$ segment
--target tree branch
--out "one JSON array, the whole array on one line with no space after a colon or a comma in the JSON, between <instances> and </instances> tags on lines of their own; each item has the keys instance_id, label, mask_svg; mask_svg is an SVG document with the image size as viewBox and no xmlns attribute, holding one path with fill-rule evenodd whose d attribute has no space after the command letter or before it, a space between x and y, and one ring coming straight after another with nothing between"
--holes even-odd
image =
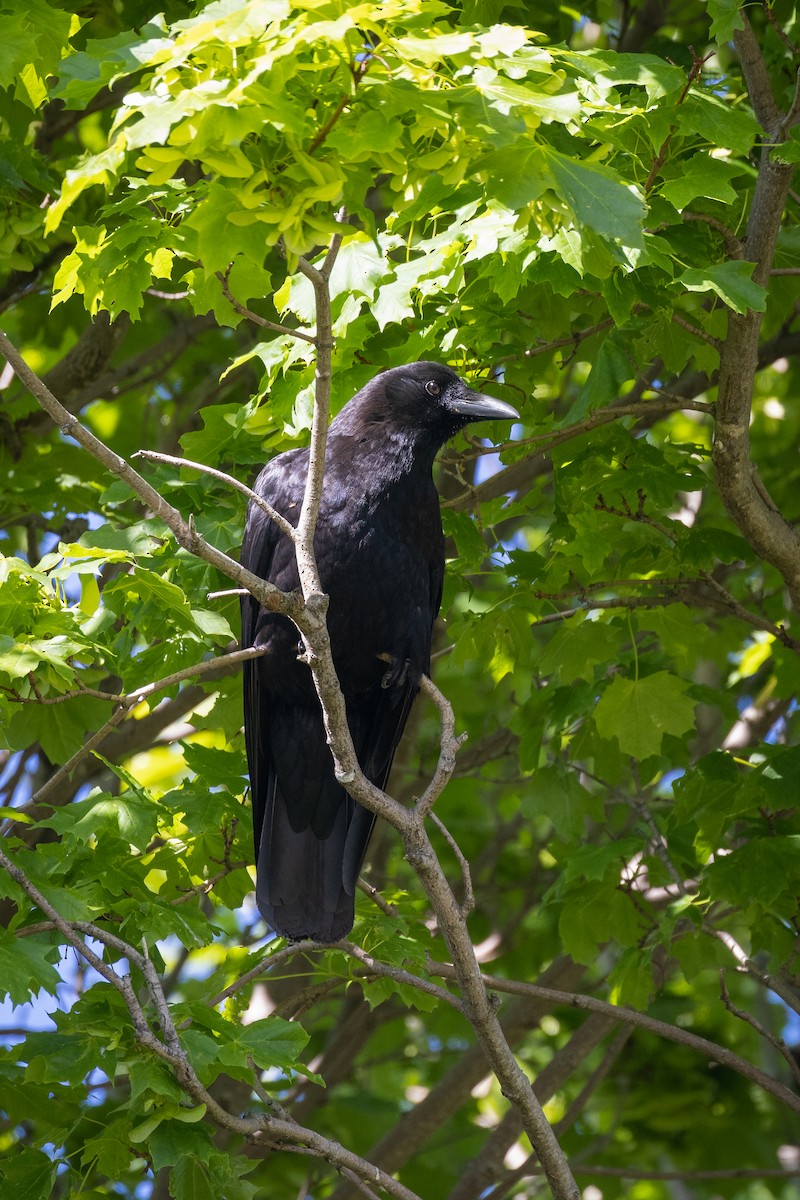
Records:
<instances>
[{"instance_id":1,"label":"tree branch","mask_svg":"<svg viewBox=\"0 0 800 1200\"><path fill-rule=\"evenodd\" d=\"M689 398L677 398L673 400L653 400L628 404L622 403L596 410L583 420L565 428L551 430L509 444L516 449L530 445L535 448L534 454L511 464L498 472L476 488L467 491L451 500L445 501L444 506L460 511L474 507L476 501L479 503L520 489L528 480L535 458L545 454L579 436L626 416L633 416L653 422L676 411L691 410L713 415L716 405Z\"/></svg>"},{"instance_id":2,"label":"tree branch","mask_svg":"<svg viewBox=\"0 0 800 1200\"><path fill-rule=\"evenodd\" d=\"M136 1040L170 1065L183 1091L199 1105L204 1105L210 1118L220 1127L242 1136L254 1138L265 1135L273 1143L290 1150L300 1147L310 1150L315 1156L354 1172L360 1178L376 1184L396 1200L419 1200L415 1193L393 1179L378 1167L334 1142L288 1118L276 1118L268 1114L245 1118L233 1116L218 1103L198 1079L183 1047L159 978L151 961L145 944L143 953L96 926L76 923L103 942L112 946L142 973L165 1040L161 1041L150 1028L129 976L120 976L78 937L75 924L64 920L22 871L0 849L0 865L49 919L53 926L103 978L123 996L131 1017Z\"/></svg>"},{"instance_id":3,"label":"tree branch","mask_svg":"<svg viewBox=\"0 0 800 1200\"><path fill-rule=\"evenodd\" d=\"M242 304L232 295L229 284L230 266L225 273L218 271L215 274L220 283L225 297L237 313L259 326L267 329L278 334L289 336L313 345L317 343L315 336L293 328L265 319Z\"/></svg>"},{"instance_id":4,"label":"tree branch","mask_svg":"<svg viewBox=\"0 0 800 1200\"><path fill-rule=\"evenodd\" d=\"M139 450L133 456L156 462L197 471L219 480L238 491L263 512L291 541L295 541L296 529L262 497L248 486L226 473L212 467L183 458L146 450Z\"/></svg>"},{"instance_id":5,"label":"tree branch","mask_svg":"<svg viewBox=\"0 0 800 1200\"><path fill-rule=\"evenodd\" d=\"M81 424L53 395L38 376L31 370L4 332L0 331L0 350L24 385L59 427L64 437L71 437L112 473L124 482L170 529L183 548L205 561L248 590L268 610L295 617L300 609L299 597L285 593L248 571L228 556L210 545L196 530L191 516L188 521L124 460Z\"/></svg>"},{"instance_id":6,"label":"tree branch","mask_svg":"<svg viewBox=\"0 0 800 1200\"><path fill-rule=\"evenodd\" d=\"M800 1086L800 1068L793 1054L782 1038L776 1037L753 1015L733 1004L728 991L725 976L725 969L720 969L720 988L722 1001L728 1011L734 1016L748 1024L762 1037L780 1053L787 1063L796 1083Z\"/></svg>"},{"instance_id":7,"label":"tree branch","mask_svg":"<svg viewBox=\"0 0 800 1200\"><path fill-rule=\"evenodd\" d=\"M728 512L759 556L776 567L785 581L794 609L800 612L800 539L760 485L751 459L749 431L754 382L758 364L758 343L763 314L750 310L743 314L729 312L727 334L720 361L717 416L712 458L717 485ZM763 146L744 247L749 261L755 261L754 281L766 288L792 174L792 165L772 160L769 146ZM777 111L762 53L746 15L741 13L745 28L733 34L753 106L770 140L782 141L786 136L782 117Z\"/></svg>"},{"instance_id":8,"label":"tree branch","mask_svg":"<svg viewBox=\"0 0 800 1200\"><path fill-rule=\"evenodd\" d=\"M519 1114L515 1109L510 1109L493 1131L480 1152L465 1168L459 1181L451 1191L448 1200L478 1200L488 1192L493 1197L502 1195L506 1189L498 1179L501 1175L511 1183L516 1179L515 1173L504 1171L503 1164L509 1149L518 1139L522 1130ZM537 1075L534 1086L539 1101L544 1104L554 1097L586 1060L595 1048L615 1025L608 1017L592 1014L570 1036ZM528 1159L528 1163L539 1166L535 1151ZM563 1117L555 1131L563 1125Z\"/></svg>"},{"instance_id":9,"label":"tree branch","mask_svg":"<svg viewBox=\"0 0 800 1200\"><path fill-rule=\"evenodd\" d=\"M297 563L306 607L300 627L322 710L328 742L333 755L336 778L358 802L389 821L402 836L406 856L423 884L453 958L467 1016L507 1099L519 1109L524 1126L545 1169L555 1200L578 1200L579 1193L566 1160L528 1080L509 1047L483 983L463 916L424 828L424 818L452 772L452 748L444 728L436 777L417 809L410 813L365 778L353 749L342 692L333 666L325 617L327 598L322 593L313 547L313 534L321 498L329 409L332 344L329 278L339 246L334 238L320 270L300 257L299 269L313 284L317 308L317 357L314 413L308 473L296 544Z\"/></svg>"},{"instance_id":10,"label":"tree branch","mask_svg":"<svg viewBox=\"0 0 800 1200\"><path fill-rule=\"evenodd\" d=\"M793 1179L800 1175L800 1169L766 1168L728 1168L701 1170L669 1171L648 1170L637 1168L614 1167L597 1164L587 1164L575 1166L575 1174L611 1178L642 1180L685 1182L698 1181L731 1180ZM526 1166L520 1174L535 1176L542 1175L542 1171Z\"/></svg>"},{"instance_id":11,"label":"tree branch","mask_svg":"<svg viewBox=\"0 0 800 1200\"><path fill-rule=\"evenodd\" d=\"M737 1054L704 1038L627 1007L613 1004L589 996L556 990L538 985L508 980L485 974L481 976L485 984L498 991L519 995L529 995L584 1011L606 1014L615 1020L626 1022L673 1042L687 1046L709 1059L735 1071L756 1084L794 1111L800 1113L800 1096ZM455 968L449 964L430 963L431 973L450 978L455 977Z\"/></svg>"},{"instance_id":12,"label":"tree branch","mask_svg":"<svg viewBox=\"0 0 800 1200\"><path fill-rule=\"evenodd\" d=\"M487 1073L486 1056L481 1045L473 1045L458 1057L425 1097L410 1110L368 1151L369 1160L378 1162L387 1170L396 1171L428 1142L468 1099L473 1089ZM502 1011L503 1034L510 1045L517 1045L553 1006L548 1002L530 997L522 997ZM568 988L578 982L583 971L571 960L562 956L551 964L541 977L542 983ZM351 1190L341 1185L331 1200L350 1200Z\"/></svg>"},{"instance_id":13,"label":"tree branch","mask_svg":"<svg viewBox=\"0 0 800 1200\"><path fill-rule=\"evenodd\" d=\"M106 723L88 739L78 751L54 773L19 811L23 813L48 802L53 791L57 789L63 780L71 775L77 765L100 745L111 731L121 723L130 710L152 695L182 682L228 668L263 654L263 649L250 648L214 658L170 674L131 693L114 697L117 707Z\"/></svg>"},{"instance_id":14,"label":"tree branch","mask_svg":"<svg viewBox=\"0 0 800 1200\"><path fill-rule=\"evenodd\" d=\"M485 989L461 912L423 827L424 813L436 797L430 792L419 814L410 813L366 780L357 761L350 736L343 697L333 665L325 618L327 599L322 593L313 548L313 534L321 497L329 412L332 345L329 279L342 238L338 233L331 243L321 270L300 258L300 270L311 280L317 302L317 352L315 408L307 483L295 542L304 606L296 596L282 594L209 545L130 465L106 447L66 411L27 366L4 334L0 334L0 347L29 390L68 436L72 436L99 461L120 478L171 528L182 547L222 570L231 579L244 586L268 609L289 615L299 627L322 707L337 776L359 802L388 819L402 834L407 858L412 863L429 897L456 967L465 1009L488 1060L510 1102L519 1108L523 1123L544 1166L556 1200L578 1200L579 1193L564 1156L525 1075L512 1054ZM183 1061L172 1064L181 1083L196 1098L205 1093ZM171 1055L137 1019L137 1038L164 1058ZM221 1124L228 1115L209 1108ZM244 1132L245 1128L224 1123L226 1128ZM440 756L448 757L445 740Z\"/></svg>"},{"instance_id":15,"label":"tree branch","mask_svg":"<svg viewBox=\"0 0 800 1200\"><path fill-rule=\"evenodd\" d=\"M744 11L740 10L739 15L744 27L734 31L733 40L738 53L751 102L756 116L769 140L774 140L782 123L773 94L771 85L759 42Z\"/></svg>"}]
</instances>

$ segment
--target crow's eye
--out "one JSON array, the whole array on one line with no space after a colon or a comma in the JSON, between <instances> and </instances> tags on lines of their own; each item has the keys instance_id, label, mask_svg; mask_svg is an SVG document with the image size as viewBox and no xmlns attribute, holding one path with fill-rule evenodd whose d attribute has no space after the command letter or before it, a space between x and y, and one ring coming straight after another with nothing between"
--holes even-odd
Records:
<instances>
[{"instance_id":1,"label":"crow's eye","mask_svg":"<svg viewBox=\"0 0 800 1200\"><path fill-rule=\"evenodd\" d=\"M438 384L433 381L428 381L425 386L426 391L430 396L435 397L439 396L441 390Z\"/></svg>"}]
</instances>

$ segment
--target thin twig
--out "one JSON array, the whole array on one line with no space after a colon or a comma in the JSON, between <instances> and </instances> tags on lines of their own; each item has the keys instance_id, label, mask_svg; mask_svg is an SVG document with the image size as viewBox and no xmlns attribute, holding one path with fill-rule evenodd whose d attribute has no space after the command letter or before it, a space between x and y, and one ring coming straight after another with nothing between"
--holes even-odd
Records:
<instances>
[{"instance_id":1,"label":"thin twig","mask_svg":"<svg viewBox=\"0 0 800 1200\"><path fill-rule=\"evenodd\" d=\"M671 318L673 322L694 336L710 345L720 354L724 345L722 340L713 336L674 312Z\"/></svg>"},{"instance_id":2,"label":"thin twig","mask_svg":"<svg viewBox=\"0 0 800 1200\"><path fill-rule=\"evenodd\" d=\"M460 906L462 917L466 919L475 906L475 901L470 868L468 861L453 836L435 812L431 811L429 815L445 839L457 860L461 871L464 890L464 898Z\"/></svg>"},{"instance_id":3,"label":"thin twig","mask_svg":"<svg viewBox=\"0 0 800 1200\"><path fill-rule=\"evenodd\" d=\"M796 991L785 985L781 979L759 969L733 935L714 926L710 918L706 918L703 923L704 931L721 942L729 951L741 970L755 979L766 989L775 993L794 1011L800 1013L800 997Z\"/></svg>"},{"instance_id":4,"label":"thin twig","mask_svg":"<svg viewBox=\"0 0 800 1200\"><path fill-rule=\"evenodd\" d=\"M263 512L290 540L294 541L296 533L295 528L262 497L249 487L225 472L191 460L147 450L140 450L132 454L134 458L140 457L152 461L197 471L217 479L238 491Z\"/></svg>"},{"instance_id":5,"label":"thin twig","mask_svg":"<svg viewBox=\"0 0 800 1200\"><path fill-rule=\"evenodd\" d=\"M665 1171L606 1166L597 1164L576 1164L574 1168L576 1174L612 1178L624 1178L636 1180L670 1181L681 1182L725 1180L759 1180L763 1178L778 1179L793 1179L800 1176L800 1169L764 1168L726 1168L701 1170ZM530 1168L526 1173L532 1175L542 1175L541 1169Z\"/></svg>"},{"instance_id":6,"label":"thin twig","mask_svg":"<svg viewBox=\"0 0 800 1200\"><path fill-rule=\"evenodd\" d=\"M793 125L797 124L798 118L798 114L800 114L800 68L797 69L795 83L795 91L791 105L782 122L779 128L777 136L777 140L782 141L787 138Z\"/></svg>"},{"instance_id":7,"label":"thin twig","mask_svg":"<svg viewBox=\"0 0 800 1200\"><path fill-rule=\"evenodd\" d=\"M721 998L727 1010L734 1016L748 1024L762 1037L779 1052L788 1064L791 1072L798 1084L800 1084L800 1068L792 1052L782 1039L774 1035L753 1015L733 1004L728 991L725 976L725 971L723 967L720 971L720 980Z\"/></svg>"},{"instance_id":8,"label":"thin twig","mask_svg":"<svg viewBox=\"0 0 800 1200\"><path fill-rule=\"evenodd\" d=\"M672 124L652 164L646 180L643 186L643 191L646 196L654 185L660 171L666 161L671 141L677 126ZM694 48L689 46L693 61L685 85L676 102L676 106L683 104L692 86L701 75L703 66L711 54L700 59L695 53Z\"/></svg>"},{"instance_id":9,"label":"thin twig","mask_svg":"<svg viewBox=\"0 0 800 1200\"><path fill-rule=\"evenodd\" d=\"M420 1200L417 1196L378 1167L334 1142L289 1120L270 1117L240 1118L228 1113L208 1092L197 1077L181 1044L162 987L145 946L143 955L124 943L126 956L142 970L166 1040L162 1043L148 1025L129 976L119 976L79 938L70 922L65 921L22 871L0 849L0 864L43 912L64 937L103 978L122 994L128 1007L137 1041L169 1064L182 1088L199 1105L205 1105L209 1116L220 1127L240 1135L252 1137L261 1134L290 1143L283 1148L292 1149L295 1144L309 1149L319 1157L354 1171L360 1178L369 1179L398 1200Z\"/></svg>"},{"instance_id":10,"label":"thin twig","mask_svg":"<svg viewBox=\"0 0 800 1200\"><path fill-rule=\"evenodd\" d=\"M141 970L143 964L143 958L136 949L117 936L91 922L79 921L68 921L66 925L92 939L100 942L129 960L135 966ZM63 933L63 928L52 919L15 929L15 937L24 937L31 936L56 929Z\"/></svg>"},{"instance_id":11,"label":"thin twig","mask_svg":"<svg viewBox=\"0 0 800 1200\"><path fill-rule=\"evenodd\" d=\"M741 241L726 225L717 218L708 214L684 211L681 218L685 221L701 222L718 231L723 237L728 255L732 259L741 260L744 255L744 249Z\"/></svg>"},{"instance_id":12,"label":"thin twig","mask_svg":"<svg viewBox=\"0 0 800 1200\"><path fill-rule=\"evenodd\" d=\"M225 988L207 1001L208 1007L215 1007L239 992L268 971L286 961L311 950L314 946L314 942L301 942L288 945L278 950L274 950L254 966L240 976ZM310 967L308 973L311 973Z\"/></svg>"},{"instance_id":13,"label":"thin twig","mask_svg":"<svg viewBox=\"0 0 800 1200\"><path fill-rule=\"evenodd\" d=\"M360 877L357 882L358 889L364 894L368 896L383 913L388 916L393 917L397 917L397 907L386 901L377 889L367 881Z\"/></svg>"},{"instance_id":14,"label":"thin twig","mask_svg":"<svg viewBox=\"0 0 800 1200\"><path fill-rule=\"evenodd\" d=\"M331 114L314 136L309 144L308 153L312 156L325 141L343 113L355 100L357 88L369 69L373 56L367 56L350 66L353 80L353 90L351 94L344 93L340 98Z\"/></svg>"},{"instance_id":15,"label":"thin twig","mask_svg":"<svg viewBox=\"0 0 800 1200\"><path fill-rule=\"evenodd\" d=\"M113 729L122 722L129 711L151 695L189 679L196 678L240 663L265 653L263 649L250 648L214 658L170 674L162 679L146 685L135 691L115 698L117 707L106 723L90 737L78 751L54 773L19 811L24 813L46 802L50 794L63 779L69 776L79 762L96 749Z\"/></svg>"},{"instance_id":16,"label":"thin twig","mask_svg":"<svg viewBox=\"0 0 800 1200\"><path fill-rule=\"evenodd\" d=\"M455 715L451 704L428 676L423 675L420 680L420 691L434 702L439 712L441 725L439 756L434 774L423 794L416 803L414 811L417 819L421 821L427 816L455 770L457 751L467 738L466 732L455 736Z\"/></svg>"},{"instance_id":17,"label":"thin twig","mask_svg":"<svg viewBox=\"0 0 800 1200\"><path fill-rule=\"evenodd\" d=\"M225 297L237 313L259 326L276 333L296 338L312 345L316 343L315 336L293 328L265 319L242 304L232 295L229 285L230 266L225 273L218 271L215 274L221 285Z\"/></svg>"},{"instance_id":18,"label":"thin twig","mask_svg":"<svg viewBox=\"0 0 800 1200\"><path fill-rule=\"evenodd\" d=\"M0 849L0 864L36 905L48 918L65 939L86 961L103 978L119 991L121 987L121 977L91 949L86 944L78 935L71 923L65 920L28 878L24 871L17 867ZM126 947L125 954L134 961L142 962L141 956L131 947Z\"/></svg>"},{"instance_id":19,"label":"thin twig","mask_svg":"<svg viewBox=\"0 0 800 1200\"><path fill-rule=\"evenodd\" d=\"M614 318L608 317L585 329L576 331L569 335L524 350L522 354L523 358L532 358L564 348L569 347L577 348L582 342L597 333L614 326ZM497 362L505 362L518 359L520 355L516 353L498 356Z\"/></svg>"},{"instance_id":20,"label":"thin twig","mask_svg":"<svg viewBox=\"0 0 800 1200\"><path fill-rule=\"evenodd\" d=\"M539 453L546 454L561 445L587 432L627 416L632 416L655 420L678 411L695 411L711 416L715 413L715 404L691 399L676 398L615 405L594 411L583 420L563 429L554 429L506 444L486 449L485 453L497 453L512 447L516 449L532 446L538 448ZM474 504L475 492L470 489L453 499L444 502L442 507L461 510ZM502 481L503 471L492 478L492 482ZM517 463L506 469L512 472Z\"/></svg>"},{"instance_id":21,"label":"thin twig","mask_svg":"<svg viewBox=\"0 0 800 1200\"><path fill-rule=\"evenodd\" d=\"M781 25L775 17L772 5L769 0L761 0L763 10L767 18L774 29L789 51L794 56L800 55L800 48L793 43Z\"/></svg>"},{"instance_id":22,"label":"thin twig","mask_svg":"<svg viewBox=\"0 0 800 1200\"><path fill-rule=\"evenodd\" d=\"M249 864L244 859L233 862L227 862L222 869L209 878L204 880L179 896L174 898L169 902L174 906L181 906L198 895L208 895L220 881L236 870L246 869Z\"/></svg>"},{"instance_id":23,"label":"thin twig","mask_svg":"<svg viewBox=\"0 0 800 1200\"><path fill-rule=\"evenodd\" d=\"M583 1011L595 1012L610 1016L619 1021L632 1024L667 1040L689 1047L709 1059L733 1070L755 1083L795 1112L800 1113L800 1096L739 1055L705 1038L625 1006L615 1005L590 996L557 990L534 984L505 979L483 973L481 977L485 985L497 991L549 1000L555 1005L563 1005ZM455 969L451 964L432 962L428 964L432 973L448 978L455 978Z\"/></svg>"},{"instance_id":24,"label":"thin twig","mask_svg":"<svg viewBox=\"0 0 800 1200\"><path fill-rule=\"evenodd\" d=\"M276 1115L283 1119L290 1120L291 1118L284 1107L273 1097L266 1091L261 1080L261 1071L252 1056L248 1056L247 1061L250 1068L253 1073L253 1089L268 1109Z\"/></svg>"},{"instance_id":25,"label":"thin twig","mask_svg":"<svg viewBox=\"0 0 800 1200\"><path fill-rule=\"evenodd\" d=\"M59 427L64 437L71 437L99 462L128 486L154 514L164 521L184 549L215 567L239 585L246 587L265 608L294 618L302 611L298 596L285 593L251 573L230 557L209 544L197 531L191 518L187 520L171 505L124 459L109 448L64 407L30 368L4 332L0 331L0 350L26 388Z\"/></svg>"},{"instance_id":26,"label":"thin twig","mask_svg":"<svg viewBox=\"0 0 800 1200\"><path fill-rule=\"evenodd\" d=\"M417 989L458 1010L463 1012L463 1005L459 998L440 986L411 973L403 969L376 959L364 951L354 943L345 940L327 945L316 943L317 948L326 948L343 952L363 965L369 973Z\"/></svg>"}]
</instances>

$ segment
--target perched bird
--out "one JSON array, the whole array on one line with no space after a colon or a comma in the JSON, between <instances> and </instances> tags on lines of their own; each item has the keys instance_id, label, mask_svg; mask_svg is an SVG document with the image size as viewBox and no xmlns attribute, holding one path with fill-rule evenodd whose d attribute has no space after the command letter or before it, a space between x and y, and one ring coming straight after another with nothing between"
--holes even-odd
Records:
<instances>
[{"instance_id":1,"label":"perched bird","mask_svg":"<svg viewBox=\"0 0 800 1200\"><path fill-rule=\"evenodd\" d=\"M382 372L356 394L331 424L327 443L324 484L314 544L322 586L330 598L327 618L333 659L344 694L352 740L364 775L383 789L422 674L429 672L432 627L440 606L444 568L444 545L438 496L431 473L435 456L444 443L471 421L516 419L519 413L505 402L471 391L452 370L436 363L420 362ZM309 667L298 660L298 630L288 618L264 610L251 595L242 597L243 647L266 647L266 652L244 666L244 718L253 808L258 907L267 924L289 939L339 940L353 927L356 884L375 818L337 783ZM241 560L251 572L288 592L299 587L294 547L262 510L250 503ZM253 489L295 526L299 517L308 465L308 450L296 449L277 455L261 472Z\"/></svg>"}]
</instances>

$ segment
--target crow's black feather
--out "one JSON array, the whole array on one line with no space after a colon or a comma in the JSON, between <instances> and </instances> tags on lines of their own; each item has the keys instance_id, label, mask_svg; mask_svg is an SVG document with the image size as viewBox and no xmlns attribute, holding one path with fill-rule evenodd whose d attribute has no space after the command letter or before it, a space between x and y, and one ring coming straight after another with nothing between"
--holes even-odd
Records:
<instances>
[{"instance_id":1,"label":"crow's black feather","mask_svg":"<svg viewBox=\"0 0 800 1200\"><path fill-rule=\"evenodd\" d=\"M362 770L378 787L385 788L395 752L423 673L429 672L432 627L440 606L444 566L444 548L438 497L432 478L433 459L444 442L471 421L517 417L510 405L472 391L447 367L423 362L380 373L353 398L331 424L327 445L324 485L314 544L322 585L330 599L328 622L333 657L346 702L350 730ZM356 885L375 817L353 801L336 780L309 668L298 660L298 632L289 619L266 611L249 595L242 598L243 646L267 647L264 655L244 665L245 730L253 807L258 907L271 928L291 939L339 940L352 928ZM250 504L241 561L249 570L286 591L299 587L294 548L259 508ZM275 457L259 475L254 488L294 525L299 517L308 463L307 450L293 450Z\"/></svg>"}]
</instances>

